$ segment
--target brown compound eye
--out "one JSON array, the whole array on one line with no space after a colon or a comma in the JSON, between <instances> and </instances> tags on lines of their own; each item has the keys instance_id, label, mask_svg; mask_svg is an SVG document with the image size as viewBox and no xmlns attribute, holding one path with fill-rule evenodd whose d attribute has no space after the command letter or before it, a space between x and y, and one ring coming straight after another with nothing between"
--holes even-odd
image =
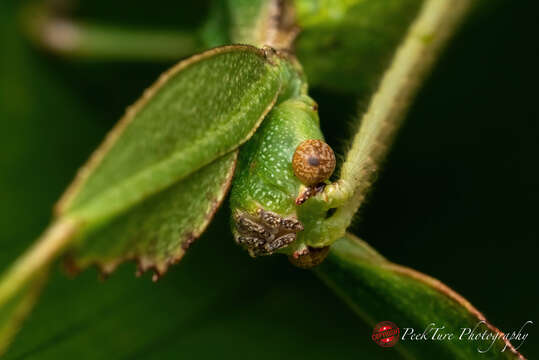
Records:
<instances>
[{"instance_id":1,"label":"brown compound eye","mask_svg":"<svg viewBox=\"0 0 539 360\"><path fill-rule=\"evenodd\" d=\"M328 179L335 169L336 161L334 153L330 146L321 140L310 139L302 142L296 149L293 156L292 163L294 174L301 182L307 186L318 184Z\"/></svg>"}]
</instances>

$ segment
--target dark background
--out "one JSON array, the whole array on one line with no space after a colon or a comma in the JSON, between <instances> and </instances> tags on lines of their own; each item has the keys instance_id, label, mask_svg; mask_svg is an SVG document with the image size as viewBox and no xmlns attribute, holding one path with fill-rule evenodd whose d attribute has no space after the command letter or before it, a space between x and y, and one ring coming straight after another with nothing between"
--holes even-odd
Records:
<instances>
[{"instance_id":1,"label":"dark background","mask_svg":"<svg viewBox=\"0 0 539 360\"><path fill-rule=\"evenodd\" d=\"M539 49L539 7L535 1L491 1L471 17L452 43L418 97L368 201L354 225L354 231L390 259L436 277L466 297L502 331L517 329L527 320L534 321L529 338L520 350L530 358L539 355L537 272L539 185L539 112L537 108ZM148 275L135 280L133 264L125 265L106 282L98 282L94 268L70 280L57 266L49 286L6 358L90 358L252 358L296 357L307 358L372 358L381 352L369 339L370 330L309 272L293 269L281 256L254 261L239 250L225 232L227 209L223 209L207 234L194 245L184 260L157 284L151 284ZM0 2L0 271L6 268L40 233L49 222L51 207L75 173L126 108L169 64L111 63L74 62L48 55L31 47L20 32L17 1ZM103 2L87 10L91 16L108 16L110 21L153 21L163 24L176 22L182 13L175 2L161 3L152 10L123 2ZM338 150L349 127L336 127L323 119L353 119L358 106L353 96L314 89L313 95L319 103L324 131ZM194 23L205 14L202 1L185 21Z\"/></svg>"}]
</instances>

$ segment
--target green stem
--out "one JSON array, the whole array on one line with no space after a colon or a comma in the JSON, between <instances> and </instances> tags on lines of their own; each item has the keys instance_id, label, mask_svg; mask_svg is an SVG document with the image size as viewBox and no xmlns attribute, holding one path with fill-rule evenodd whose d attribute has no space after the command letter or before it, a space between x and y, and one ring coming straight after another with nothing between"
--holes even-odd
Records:
<instances>
[{"instance_id":1,"label":"green stem","mask_svg":"<svg viewBox=\"0 0 539 360\"><path fill-rule=\"evenodd\" d=\"M32 309L38 299L40 293L45 284L48 277L48 267L44 267L38 275L37 273L27 285L18 290L16 296L13 296L9 302L0 307L0 357L3 355L15 335L19 329L24 319Z\"/></svg>"},{"instance_id":2,"label":"green stem","mask_svg":"<svg viewBox=\"0 0 539 360\"><path fill-rule=\"evenodd\" d=\"M63 56L95 60L109 60L162 61L175 61L204 49L202 40L196 31L166 30L159 30L139 28L133 28L95 23L75 21L70 19L56 16L49 9L42 7L30 7L23 14L23 20L25 27L31 38L37 45L49 51Z\"/></svg>"},{"instance_id":3,"label":"green stem","mask_svg":"<svg viewBox=\"0 0 539 360\"><path fill-rule=\"evenodd\" d=\"M41 271L45 271L46 268L69 243L75 234L78 227L76 221L66 218L53 223L34 244L31 248L26 251L3 275L0 279L0 309L4 306L27 284Z\"/></svg>"},{"instance_id":4,"label":"green stem","mask_svg":"<svg viewBox=\"0 0 539 360\"><path fill-rule=\"evenodd\" d=\"M344 230L349 226L354 215L362 204L378 170L392 142L394 136L409 106L423 81L428 74L436 59L471 7L473 0L427 0L410 29L403 43L397 50L391 65L384 75L377 91L372 98L367 111L361 120L361 126L353 141L342 168L340 180L333 186L327 188L328 192L344 193L350 195L350 200L340 207L328 221L328 226L342 231L335 231L335 239L344 234Z\"/></svg>"}]
</instances>

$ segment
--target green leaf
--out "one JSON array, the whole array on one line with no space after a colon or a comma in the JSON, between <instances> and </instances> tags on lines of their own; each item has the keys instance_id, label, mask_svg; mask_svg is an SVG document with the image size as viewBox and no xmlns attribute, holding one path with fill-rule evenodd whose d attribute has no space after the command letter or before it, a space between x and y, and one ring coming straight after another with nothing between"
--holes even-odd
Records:
<instances>
[{"instance_id":1,"label":"green leaf","mask_svg":"<svg viewBox=\"0 0 539 360\"><path fill-rule=\"evenodd\" d=\"M474 329L479 324L475 332L480 333L484 331L501 336L500 331L486 320L485 316L461 296L438 280L409 268L389 262L363 241L350 234L335 243L331 248L330 254L324 263L314 270L362 319L373 326L380 321L391 321L401 328L401 340L395 347L407 358L452 359L470 359L488 355L488 359L524 359L510 343L499 338L493 343L492 339L474 341L458 340L463 328ZM406 328L412 328L417 333L421 333L433 322L439 327L444 326L443 333L455 333L455 340L444 340L412 341L402 337ZM481 354L478 349L486 352ZM427 336L432 337L432 332Z\"/></svg>"}]
</instances>

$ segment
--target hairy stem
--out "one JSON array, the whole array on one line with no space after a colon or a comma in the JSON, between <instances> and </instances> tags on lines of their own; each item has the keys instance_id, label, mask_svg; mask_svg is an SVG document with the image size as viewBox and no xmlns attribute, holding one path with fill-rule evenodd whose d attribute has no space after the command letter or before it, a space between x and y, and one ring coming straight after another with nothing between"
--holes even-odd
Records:
<instances>
[{"instance_id":1,"label":"hairy stem","mask_svg":"<svg viewBox=\"0 0 539 360\"><path fill-rule=\"evenodd\" d=\"M439 54L471 7L473 0L426 0L417 18L411 26L403 43L397 50L391 65L384 75L377 91L372 98L367 111L361 120L361 124L341 170L341 178L334 186L327 189L328 192L342 192L350 195L350 200L340 207L329 220L329 226L343 230L335 236L342 236L345 230L350 224L354 215L362 204L378 170L392 142L394 135L415 95Z\"/></svg>"},{"instance_id":2,"label":"hairy stem","mask_svg":"<svg viewBox=\"0 0 539 360\"><path fill-rule=\"evenodd\" d=\"M75 234L77 229L77 224L74 220L68 219L61 219L51 225L35 243L32 247L25 252L3 275L0 279L0 309L8 302L30 281L41 271L46 271L47 267L66 246Z\"/></svg>"}]
</instances>

